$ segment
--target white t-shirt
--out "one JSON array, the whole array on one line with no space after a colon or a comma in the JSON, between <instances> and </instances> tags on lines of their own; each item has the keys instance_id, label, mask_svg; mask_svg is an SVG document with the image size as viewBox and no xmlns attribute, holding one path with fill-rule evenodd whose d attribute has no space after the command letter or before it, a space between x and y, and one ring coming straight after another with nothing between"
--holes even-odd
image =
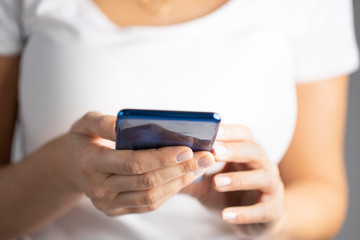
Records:
<instances>
[{"instance_id":1,"label":"white t-shirt","mask_svg":"<svg viewBox=\"0 0 360 240\"><path fill-rule=\"evenodd\" d=\"M74 121L91 109L114 115L123 108L165 109L178 110L213 111L220 113L224 123L245 124L253 131L256 139L264 148L271 161L279 163L290 142L296 121L296 83L305 83L350 73L358 67L358 55L353 29L351 0L231 0L213 12L201 18L184 23L167 26L147 27L142 26L120 27L111 22L96 6L91 0L0 0L0 55L11 55L22 54L19 89L20 119L24 154L28 154L53 138L68 130ZM69 213L52 223L31 238L56 240L75 239L158 239L238 239L232 227L210 212L194 199L184 195L176 195L156 211L148 213L109 218L94 208L85 197Z\"/></svg>"}]
</instances>

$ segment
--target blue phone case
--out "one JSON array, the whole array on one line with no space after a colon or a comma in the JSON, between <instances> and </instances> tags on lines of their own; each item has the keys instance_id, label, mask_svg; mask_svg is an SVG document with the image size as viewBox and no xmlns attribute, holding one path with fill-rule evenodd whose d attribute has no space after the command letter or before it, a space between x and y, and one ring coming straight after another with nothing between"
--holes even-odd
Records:
<instances>
[{"instance_id":1,"label":"blue phone case","mask_svg":"<svg viewBox=\"0 0 360 240\"><path fill-rule=\"evenodd\" d=\"M214 143L221 119L219 114L211 112L166 111L152 110L122 109L118 114L116 125L116 149L130 149L134 150L154 148L158 148L168 146L188 146L194 151L211 151Z\"/></svg>"}]
</instances>

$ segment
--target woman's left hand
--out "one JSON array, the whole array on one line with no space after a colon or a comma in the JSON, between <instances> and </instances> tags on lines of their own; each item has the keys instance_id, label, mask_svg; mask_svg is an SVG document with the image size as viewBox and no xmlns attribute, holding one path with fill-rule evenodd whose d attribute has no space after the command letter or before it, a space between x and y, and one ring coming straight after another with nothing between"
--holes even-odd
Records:
<instances>
[{"instance_id":1,"label":"woman's left hand","mask_svg":"<svg viewBox=\"0 0 360 240\"><path fill-rule=\"evenodd\" d=\"M196 184L192 184L183 191L196 197L207 207L213 209L221 210L223 220L232 224L240 224L247 233L259 230L261 232L266 229L278 222L284 216L284 186L280 177L277 165L269 161L263 148L255 142L252 134L248 128L238 125L222 125L214 147L216 161L226 163L225 168L219 173L206 176L203 182ZM261 231L258 226L262 226Z\"/></svg>"}]
</instances>

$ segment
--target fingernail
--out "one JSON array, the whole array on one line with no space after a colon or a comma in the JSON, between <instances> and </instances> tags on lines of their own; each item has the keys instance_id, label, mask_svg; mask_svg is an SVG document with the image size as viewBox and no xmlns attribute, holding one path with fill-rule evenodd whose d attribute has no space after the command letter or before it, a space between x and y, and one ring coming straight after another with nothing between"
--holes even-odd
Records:
<instances>
[{"instance_id":1,"label":"fingernail","mask_svg":"<svg viewBox=\"0 0 360 240\"><path fill-rule=\"evenodd\" d=\"M181 162L189 160L193 158L193 153L190 151L187 151L183 152L177 155L176 160L177 162Z\"/></svg>"},{"instance_id":2,"label":"fingernail","mask_svg":"<svg viewBox=\"0 0 360 240\"><path fill-rule=\"evenodd\" d=\"M231 182L231 178L226 176L220 177L216 176L218 177L215 177L215 181L216 187L221 187L229 185Z\"/></svg>"},{"instance_id":3,"label":"fingernail","mask_svg":"<svg viewBox=\"0 0 360 240\"><path fill-rule=\"evenodd\" d=\"M204 157L200 159L197 162L198 167L201 168L205 168L211 166L214 162L214 160L208 157Z\"/></svg>"},{"instance_id":4,"label":"fingernail","mask_svg":"<svg viewBox=\"0 0 360 240\"><path fill-rule=\"evenodd\" d=\"M223 212L222 216L224 220L235 220L237 216L237 213L235 212Z\"/></svg>"},{"instance_id":5,"label":"fingernail","mask_svg":"<svg viewBox=\"0 0 360 240\"><path fill-rule=\"evenodd\" d=\"M193 171L194 176L198 176L202 175L206 173L206 170L204 169L200 169Z\"/></svg>"},{"instance_id":6,"label":"fingernail","mask_svg":"<svg viewBox=\"0 0 360 240\"><path fill-rule=\"evenodd\" d=\"M227 149L223 144L219 143L215 143L214 146L214 148L216 156L222 156L227 154Z\"/></svg>"}]
</instances>

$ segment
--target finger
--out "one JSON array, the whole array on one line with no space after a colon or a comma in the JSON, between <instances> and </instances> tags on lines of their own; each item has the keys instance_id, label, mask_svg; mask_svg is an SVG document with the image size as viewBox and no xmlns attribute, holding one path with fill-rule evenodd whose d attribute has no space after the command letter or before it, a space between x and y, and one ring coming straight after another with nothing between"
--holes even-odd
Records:
<instances>
[{"instance_id":1,"label":"finger","mask_svg":"<svg viewBox=\"0 0 360 240\"><path fill-rule=\"evenodd\" d=\"M221 143L217 142L214 146L214 149L216 153L216 161L223 162L248 163L255 168L263 167L267 165L271 162L269 162L265 152L260 145L252 141L244 141L240 142L226 142Z\"/></svg>"},{"instance_id":2,"label":"finger","mask_svg":"<svg viewBox=\"0 0 360 240\"><path fill-rule=\"evenodd\" d=\"M75 133L94 137L99 137L107 139L114 141L116 140L116 134L114 130L115 128L116 120L116 116L104 115L99 112L90 112L86 114L72 126L71 131Z\"/></svg>"},{"instance_id":3,"label":"finger","mask_svg":"<svg viewBox=\"0 0 360 240\"><path fill-rule=\"evenodd\" d=\"M125 150L103 149L101 154L101 158L97 162L98 166L103 172L107 173L123 175L136 175L141 174L155 170L172 166L189 160L193 158L193 152L189 147L181 146L176 147L165 147L156 149L136 150L137 151L129 150Z\"/></svg>"},{"instance_id":4,"label":"finger","mask_svg":"<svg viewBox=\"0 0 360 240\"><path fill-rule=\"evenodd\" d=\"M237 172L233 172L221 174L217 174L213 179L213 184L216 190L220 192L236 191L243 190L260 190L265 193L271 193L275 192L279 185L281 181L279 176L278 171L266 169L259 169L257 170L245 171Z\"/></svg>"},{"instance_id":5,"label":"finger","mask_svg":"<svg viewBox=\"0 0 360 240\"><path fill-rule=\"evenodd\" d=\"M209 167L214 163L214 158L212 154L208 152L198 152L194 154L194 158L188 161L183 162L170 167L160 169L148 172L138 175L113 175L107 179L104 183L106 188L115 193L124 192L145 190L157 187L162 185L172 180L180 177L186 174L202 169Z\"/></svg>"},{"instance_id":6,"label":"finger","mask_svg":"<svg viewBox=\"0 0 360 240\"><path fill-rule=\"evenodd\" d=\"M216 140L219 141L235 141L250 140L254 140L253 134L252 133L248 127L241 125L237 125L221 124L218 132Z\"/></svg>"},{"instance_id":7,"label":"finger","mask_svg":"<svg viewBox=\"0 0 360 240\"><path fill-rule=\"evenodd\" d=\"M172 196L180 191L181 189L190 184L206 172L203 169L202 172L196 175L193 173L189 173L171 181L159 187L143 191L129 192L122 193L118 194L116 198L112 202L113 209L121 207L138 207L153 206L167 198L168 196Z\"/></svg>"},{"instance_id":8,"label":"finger","mask_svg":"<svg viewBox=\"0 0 360 240\"><path fill-rule=\"evenodd\" d=\"M223 210L222 215L223 220L229 223L236 224L245 224L264 223L272 221L279 218L281 213L280 206L273 201L271 202L261 202L254 205L241 207L233 207L227 208Z\"/></svg>"},{"instance_id":9,"label":"finger","mask_svg":"<svg viewBox=\"0 0 360 240\"><path fill-rule=\"evenodd\" d=\"M175 195L177 194L175 193L172 195L170 195L164 198L164 199L157 203L149 206L141 207L129 207L114 209L108 210L106 214L109 216L116 216L133 213L144 213L156 210L168 200Z\"/></svg>"}]
</instances>

